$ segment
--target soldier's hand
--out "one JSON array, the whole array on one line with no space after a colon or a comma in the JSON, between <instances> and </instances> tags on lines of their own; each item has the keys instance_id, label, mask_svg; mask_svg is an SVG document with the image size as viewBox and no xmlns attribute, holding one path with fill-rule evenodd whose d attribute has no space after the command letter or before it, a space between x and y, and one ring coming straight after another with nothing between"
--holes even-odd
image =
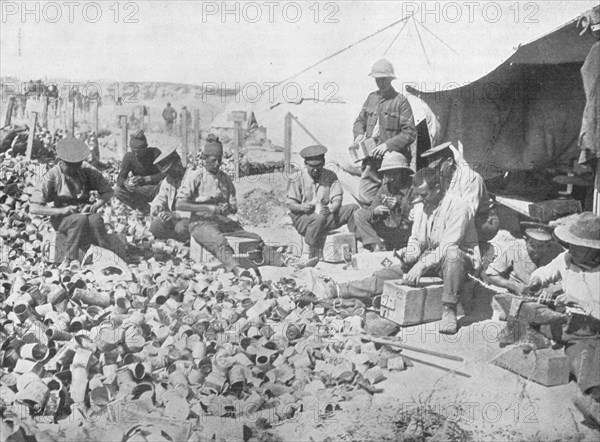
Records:
<instances>
[{"instance_id":1,"label":"soldier's hand","mask_svg":"<svg viewBox=\"0 0 600 442\"><path fill-rule=\"evenodd\" d=\"M66 206L61 208L61 215L66 216L73 214L77 212L78 212L78 207L74 205L69 205L71 206Z\"/></svg>"},{"instance_id":2,"label":"soldier's hand","mask_svg":"<svg viewBox=\"0 0 600 442\"><path fill-rule=\"evenodd\" d=\"M129 179L125 181L124 186L127 191L132 192L135 190L136 186L136 185L132 179Z\"/></svg>"},{"instance_id":3,"label":"soldier's hand","mask_svg":"<svg viewBox=\"0 0 600 442\"><path fill-rule=\"evenodd\" d=\"M379 205L374 209L373 214L376 216L382 216L390 213L390 209L387 206L383 205Z\"/></svg>"},{"instance_id":4,"label":"soldier's hand","mask_svg":"<svg viewBox=\"0 0 600 442\"><path fill-rule=\"evenodd\" d=\"M570 294L566 293L565 293L558 295L555 300L556 305L562 305L566 306L583 308L577 299L573 298Z\"/></svg>"},{"instance_id":5,"label":"soldier's hand","mask_svg":"<svg viewBox=\"0 0 600 442\"><path fill-rule=\"evenodd\" d=\"M384 143L382 143L375 148L372 153L372 157L379 159L383 158L384 154L388 151L387 145Z\"/></svg>"},{"instance_id":6,"label":"soldier's hand","mask_svg":"<svg viewBox=\"0 0 600 442\"><path fill-rule=\"evenodd\" d=\"M163 211L158 214L158 218L165 223L167 223L171 222L174 218L174 214L171 212L167 211Z\"/></svg>"},{"instance_id":7,"label":"soldier's hand","mask_svg":"<svg viewBox=\"0 0 600 442\"><path fill-rule=\"evenodd\" d=\"M309 214L314 212L315 208L315 204L311 202L307 203L302 204L302 211L305 213Z\"/></svg>"},{"instance_id":8,"label":"soldier's hand","mask_svg":"<svg viewBox=\"0 0 600 442\"><path fill-rule=\"evenodd\" d=\"M355 144L358 144L365 139L365 135L364 134L361 134L357 135L354 141Z\"/></svg>"},{"instance_id":9,"label":"soldier's hand","mask_svg":"<svg viewBox=\"0 0 600 442\"><path fill-rule=\"evenodd\" d=\"M220 214L225 215L227 215L231 213L230 211L230 207L228 203L219 203L217 206L220 212Z\"/></svg>"},{"instance_id":10,"label":"soldier's hand","mask_svg":"<svg viewBox=\"0 0 600 442\"><path fill-rule=\"evenodd\" d=\"M521 291L528 294L532 294L540 291L542 287L542 282L541 280L537 278L533 278L532 280L531 278L529 285L528 284L525 288Z\"/></svg>"},{"instance_id":11,"label":"soldier's hand","mask_svg":"<svg viewBox=\"0 0 600 442\"><path fill-rule=\"evenodd\" d=\"M384 197L383 202L387 208L392 209L398 204L398 201L396 197Z\"/></svg>"},{"instance_id":12,"label":"soldier's hand","mask_svg":"<svg viewBox=\"0 0 600 442\"><path fill-rule=\"evenodd\" d=\"M212 197L203 195L199 195L195 200L196 203L202 203L202 204L206 203L210 203L213 199Z\"/></svg>"},{"instance_id":13,"label":"soldier's hand","mask_svg":"<svg viewBox=\"0 0 600 442\"><path fill-rule=\"evenodd\" d=\"M416 263L409 271L404 277L405 283L410 286L418 286L421 278L424 272L424 267L420 263Z\"/></svg>"}]
</instances>

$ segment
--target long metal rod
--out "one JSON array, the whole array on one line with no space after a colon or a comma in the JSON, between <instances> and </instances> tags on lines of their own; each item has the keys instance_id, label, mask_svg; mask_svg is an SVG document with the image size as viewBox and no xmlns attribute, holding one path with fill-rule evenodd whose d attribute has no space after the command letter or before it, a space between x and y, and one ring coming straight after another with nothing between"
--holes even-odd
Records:
<instances>
[{"instance_id":1,"label":"long metal rod","mask_svg":"<svg viewBox=\"0 0 600 442\"><path fill-rule=\"evenodd\" d=\"M471 376L465 373L458 371L439 365L429 362L428 362L408 356L402 354L402 357L414 362L418 363L435 368L448 372L453 373L459 376L470 378Z\"/></svg>"},{"instance_id":2,"label":"long metal rod","mask_svg":"<svg viewBox=\"0 0 600 442\"><path fill-rule=\"evenodd\" d=\"M405 344L403 344L367 336L361 336L365 339L373 341L371 342L392 346L425 354L459 362L464 362L464 359L461 357L443 353L412 346Z\"/></svg>"}]
</instances>

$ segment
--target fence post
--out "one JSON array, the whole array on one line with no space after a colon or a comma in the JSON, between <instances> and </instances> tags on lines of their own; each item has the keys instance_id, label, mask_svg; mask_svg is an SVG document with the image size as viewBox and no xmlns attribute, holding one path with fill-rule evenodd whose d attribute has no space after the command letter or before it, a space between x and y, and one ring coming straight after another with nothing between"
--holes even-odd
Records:
<instances>
[{"instance_id":1,"label":"fence post","mask_svg":"<svg viewBox=\"0 0 600 442\"><path fill-rule=\"evenodd\" d=\"M99 130L98 117L98 106L99 104L97 99L96 99L90 103L91 107L92 121L92 129L95 136L95 139L92 151L92 164L99 164L100 160L99 145L98 134Z\"/></svg>"},{"instance_id":2,"label":"fence post","mask_svg":"<svg viewBox=\"0 0 600 442\"><path fill-rule=\"evenodd\" d=\"M192 155L194 159L196 159L199 151L200 128L200 110L198 109L194 109L194 135L193 150Z\"/></svg>"},{"instance_id":3,"label":"fence post","mask_svg":"<svg viewBox=\"0 0 600 442\"><path fill-rule=\"evenodd\" d=\"M181 119L180 123L181 129L182 154L182 163L184 167L187 166L188 154L188 127L187 120L188 112L186 108L181 114Z\"/></svg>"},{"instance_id":4,"label":"fence post","mask_svg":"<svg viewBox=\"0 0 600 442\"><path fill-rule=\"evenodd\" d=\"M68 105L66 106L67 110L68 120L68 136L73 137L75 136L75 121L76 103L74 97L71 103L72 103L70 110Z\"/></svg>"},{"instance_id":5,"label":"fence post","mask_svg":"<svg viewBox=\"0 0 600 442\"><path fill-rule=\"evenodd\" d=\"M29 114L28 127L29 125L29 134L27 144L26 156L27 160L30 160L32 155L34 136L35 138L35 129L36 131L38 113L32 110Z\"/></svg>"},{"instance_id":6,"label":"fence post","mask_svg":"<svg viewBox=\"0 0 600 442\"><path fill-rule=\"evenodd\" d=\"M11 124L11 122L14 106L15 100L15 96L13 95L8 98L6 109L6 110L4 126L7 126Z\"/></svg>"},{"instance_id":7,"label":"fence post","mask_svg":"<svg viewBox=\"0 0 600 442\"><path fill-rule=\"evenodd\" d=\"M41 120L41 124L43 128L47 129L48 127L48 106L49 98L47 97L42 97L43 99Z\"/></svg>"},{"instance_id":8,"label":"fence post","mask_svg":"<svg viewBox=\"0 0 600 442\"><path fill-rule=\"evenodd\" d=\"M288 112L285 117L284 134L284 169L286 174L291 173L291 158L292 136L292 121L293 117L291 113Z\"/></svg>"},{"instance_id":9,"label":"fence post","mask_svg":"<svg viewBox=\"0 0 600 442\"><path fill-rule=\"evenodd\" d=\"M127 152L128 130L128 119L127 115L120 115L119 118L120 118L121 132L121 139L122 157L124 157Z\"/></svg>"},{"instance_id":10,"label":"fence post","mask_svg":"<svg viewBox=\"0 0 600 442\"><path fill-rule=\"evenodd\" d=\"M243 145L243 141L242 124L246 120L247 116L245 111L233 111L229 116L234 122L234 175L236 182L240 176L240 150Z\"/></svg>"}]
</instances>

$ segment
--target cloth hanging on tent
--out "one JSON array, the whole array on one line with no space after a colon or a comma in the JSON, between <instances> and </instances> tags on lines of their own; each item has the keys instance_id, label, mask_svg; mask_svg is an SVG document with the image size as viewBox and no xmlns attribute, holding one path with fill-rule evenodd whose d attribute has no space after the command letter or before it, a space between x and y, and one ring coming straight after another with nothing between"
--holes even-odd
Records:
<instances>
[{"instance_id":1,"label":"cloth hanging on tent","mask_svg":"<svg viewBox=\"0 0 600 442\"><path fill-rule=\"evenodd\" d=\"M579 139L579 144L581 151L579 162L583 165L594 158L600 158L600 41L593 45L581 69L581 73L586 97L586 105L584 109L580 134Z\"/></svg>"}]
</instances>

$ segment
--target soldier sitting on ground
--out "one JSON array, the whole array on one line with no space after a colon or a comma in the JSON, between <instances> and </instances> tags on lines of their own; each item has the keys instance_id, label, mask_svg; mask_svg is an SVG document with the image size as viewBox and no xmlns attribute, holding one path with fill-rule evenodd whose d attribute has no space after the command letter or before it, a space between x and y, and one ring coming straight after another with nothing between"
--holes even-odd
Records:
<instances>
[{"instance_id":1,"label":"soldier sitting on ground","mask_svg":"<svg viewBox=\"0 0 600 442\"><path fill-rule=\"evenodd\" d=\"M410 235L410 224L409 215L412 205L412 199L413 195L411 191L413 172L406 157L399 152L387 152L384 157L379 172L384 175L384 182L371 204L369 208L361 208L354 213L354 218L357 236L361 239L364 247L374 252L387 250L395 250L404 247Z\"/></svg>"},{"instance_id":2,"label":"soldier sitting on ground","mask_svg":"<svg viewBox=\"0 0 600 442\"><path fill-rule=\"evenodd\" d=\"M227 271L231 271L237 276L251 277L250 273L242 268L234 256L234 251L228 242L226 236L240 237L253 239L259 242L259 250L261 255L264 244L259 235L244 230L241 224L228 216L238 212L235 186L231 178L221 170L223 151L223 147L218 138L213 135L208 135L204 150L205 162L203 166L185 176L178 191L176 209L191 212L191 217L189 227L191 235L195 241L212 254L221 262Z\"/></svg>"},{"instance_id":3,"label":"soldier sitting on ground","mask_svg":"<svg viewBox=\"0 0 600 442\"><path fill-rule=\"evenodd\" d=\"M127 262L137 262L136 258L127 254L126 245L116 238L109 237L106 231L103 218L96 212L107 203L113 195L110 185L97 169L83 165L83 161L89 156L89 149L83 141L73 138L66 138L58 141L56 148L59 163L48 171L32 194L30 211L32 215L50 216L50 222L53 228L66 236L65 260L62 264L67 265L69 261L78 259L79 249L86 251L92 243L113 252ZM91 191L98 191L98 197L94 202L90 198Z\"/></svg>"},{"instance_id":4,"label":"soldier sitting on ground","mask_svg":"<svg viewBox=\"0 0 600 442\"><path fill-rule=\"evenodd\" d=\"M175 149L175 147L162 152L160 156L156 159L154 163L162 173L166 174L166 178L162 181L157 195L151 203L151 214L154 218L150 227L150 232L158 239L174 239L184 243L188 242L190 238L189 227L190 221L188 213L175 210L178 191L185 176L188 172L182 163L181 158Z\"/></svg>"},{"instance_id":5,"label":"soldier sitting on ground","mask_svg":"<svg viewBox=\"0 0 600 442\"><path fill-rule=\"evenodd\" d=\"M153 147L149 147L145 136L142 130L130 136L130 145L131 151L125 154L117 180L117 185L114 190L115 197L131 208L139 210L144 214L149 214L150 208L149 204L155 197L159 189L159 185L165 176L154 163L156 159L160 154L160 149Z\"/></svg>"},{"instance_id":6,"label":"soldier sitting on ground","mask_svg":"<svg viewBox=\"0 0 600 442\"><path fill-rule=\"evenodd\" d=\"M563 250L552 238L552 227L542 224L527 222L522 222L521 227L523 231L523 239L516 239L508 248L498 255L494 261L489 265L486 271L488 282L500 287L510 290L513 294L522 295L525 288L529 285L532 272L548 264Z\"/></svg>"},{"instance_id":7,"label":"soldier sitting on ground","mask_svg":"<svg viewBox=\"0 0 600 442\"><path fill-rule=\"evenodd\" d=\"M336 174L330 170L325 169L325 154L327 150L324 146L316 145L307 147L301 150L300 155L304 158L305 168L291 176L288 184L286 205L290 211L293 226L304 239L309 247L309 253L308 260L299 264L303 267L316 265L322 256L326 236L328 232L348 224L350 231L354 231L354 220L353 215L358 205L342 205L343 191Z\"/></svg>"}]
</instances>

